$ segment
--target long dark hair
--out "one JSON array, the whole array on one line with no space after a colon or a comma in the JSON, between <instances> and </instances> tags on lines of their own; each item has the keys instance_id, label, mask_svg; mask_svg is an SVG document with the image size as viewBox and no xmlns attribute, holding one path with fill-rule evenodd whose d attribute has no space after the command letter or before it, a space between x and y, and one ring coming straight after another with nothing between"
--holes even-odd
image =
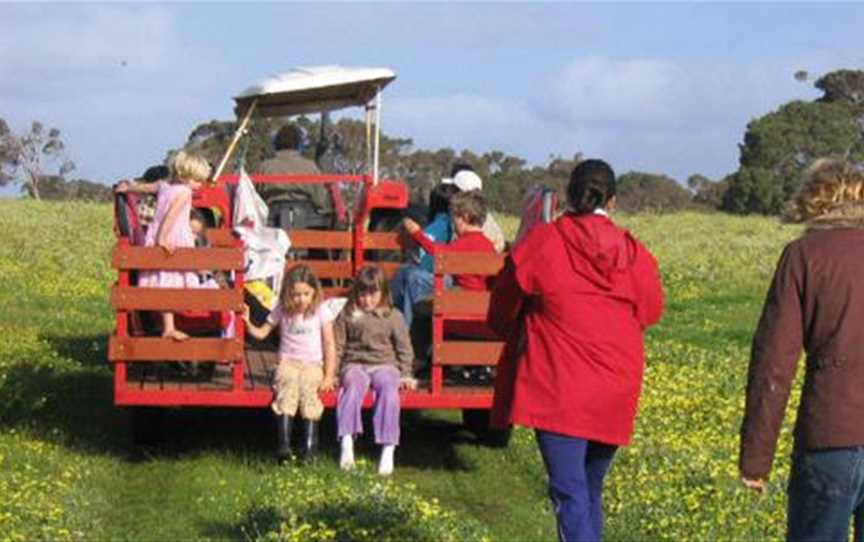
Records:
<instances>
[{"instance_id":1,"label":"long dark hair","mask_svg":"<svg viewBox=\"0 0 864 542\"><path fill-rule=\"evenodd\" d=\"M591 213L598 208L603 208L616 193L615 176L614 171L605 161L596 159L589 159L578 164L572 171L567 190L567 200L572 211L578 215Z\"/></svg>"}]
</instances>

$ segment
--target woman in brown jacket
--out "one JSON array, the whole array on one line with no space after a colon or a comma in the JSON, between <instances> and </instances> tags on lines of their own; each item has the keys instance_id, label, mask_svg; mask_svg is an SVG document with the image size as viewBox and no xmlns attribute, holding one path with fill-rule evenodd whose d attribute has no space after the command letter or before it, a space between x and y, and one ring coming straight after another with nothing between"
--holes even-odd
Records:
<instances>
[{"instance_id":1,"label":"woman in brown jacket","mask_svg":"<svg viewBox=\"0 0 864 542\"><path fill-rule=\"evenodd\" d=\"M748 376L746 410L741 430L740 471L745 486L762 492L773 461L777 439L802 347L806 354L805 379L795 427L795 443L788 489L787 540L848 540L850 518L856 519L856 540L861 540L864 517L864 326L864 174L844 162L820 160L808 170L805 185L793 203L792 218L809 226L805 233L785 248L777 267L754 338Z\"/></svg>"}]
</instances>

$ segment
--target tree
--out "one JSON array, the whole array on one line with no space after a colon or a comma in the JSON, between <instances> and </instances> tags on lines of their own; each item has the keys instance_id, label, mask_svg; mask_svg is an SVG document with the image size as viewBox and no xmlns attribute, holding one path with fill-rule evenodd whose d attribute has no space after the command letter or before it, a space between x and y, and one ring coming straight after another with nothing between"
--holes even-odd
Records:
<instances>
[{"instance_id":1,"label":"tree","mask_svg":"<svg viewBox=\"0 0 864 542\"><path fill-rule=\"evenodd\" d=\"M692 174L687 181L687 185L692 193L692 200L694 204L699 205L713 209L721 209L725 192L729 189L730 175L719 181L715 181L701 174Z\"/></svg>"},{"instance_id":2,"label":"tree","mask_svg":"<svg viewBox=\"0 0 864 542\"><path fill-rule=\"evenodd\" d=\"M858 163L864 160L864 138L858 121L860 108L847 102L827 101L804 102L794 101L771 113L749 123L740 150L740 167L730 180L729 188L724 196L723 209L734 212L745 213L780 214L786 202L800 189L802 171L815 159L827 156L839 156Z\"/></svg>"},{"instance_id":3,"label":"tree","mask_svg":"<svg viewBox=\"0 0 864 542\"><path fill-rule=\"evenodd\" d=\"M274 152L272 140L273 136L284 123L268 119L260 119L256 118L250 122L247 133L235 149L235 153L226 165L224 173L235 173L238 157L242 157L247 171L254 172L262 161L273 156ZM212 120L194 127L182 149L202 154L215 168L219 162L228 146L238 125L236 121L222 121ZM173 150L168 153L169 158L177 150ZM245 156L240 155L245 151Z\"/></svg>"},{"instance_id":4,"label":"tree","mask_svg":"<svg viewBox=\"0 0 864 542\"><path fill-rule=\"evenodd\" d=\"M623 174L618 178L617 189L617 200L618 208L624 211L631 212L651 211L658 212L671 212L686 209L692 205L690 192L670 177L660 174L655 174L635 171Z\"/></svg>"},{"instance_id":5,"label":"tree","mask_svg":"<svg viewBox=\"0 0 864 542\"><path fill-rule=\"evenodd\" d=\"M0 187L18 182L34 199L40 199L40 186L43 179L49 175L50 170L56 171L56 176L63 177L75 168L74 163L65 157L65 147L59 130L55 128L45 129L42 123L33 120L29 132L19 135L10 130L6 121L0 118Z\"/></svg>"},{"instance_id":6,"label":"tree","mask_svg":"<svg viewBox=\"0 0 864 542\"><path fill-rule=\"evenodd\" d=\"M850 104L859 105L864 103L864 71L852 70L839 70L827 74L817 80L814 84L815 87L823 91L824 95L821 100L827 102L844 102Z\"/></svg>"}]
</instances>

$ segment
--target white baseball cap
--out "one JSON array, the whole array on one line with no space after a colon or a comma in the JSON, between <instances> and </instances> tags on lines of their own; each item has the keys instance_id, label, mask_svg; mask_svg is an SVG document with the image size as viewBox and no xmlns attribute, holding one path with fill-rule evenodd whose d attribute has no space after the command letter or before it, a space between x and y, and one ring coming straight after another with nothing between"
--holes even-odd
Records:
<instances>
[{"instance_id":1,"label":"white baseball cap","mask_svg":"<svg viewBox=\"0 0 864 542\"><path fill-rule=\"evenodd\" d=\"M478 190L482 190L482 180L475 172L468 170L462 170L451 178L443 178L441 182L444 184L453 184L462 191Z\"/></svg>"}]
</instances>

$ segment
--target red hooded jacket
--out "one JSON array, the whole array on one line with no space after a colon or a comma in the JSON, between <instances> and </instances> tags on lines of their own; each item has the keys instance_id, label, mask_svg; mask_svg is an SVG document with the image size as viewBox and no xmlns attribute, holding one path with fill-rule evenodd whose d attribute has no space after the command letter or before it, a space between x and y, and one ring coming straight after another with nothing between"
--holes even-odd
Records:
<instances>
[{"instance_id":1,"label":"red hooded jacket","mask_svg":"<svg viewBox=\"0 0 864 542\"><path fill-rule=\"evenodd\" d=\"M489 325L508 340L498 367L492 417L493 426L502 427L517 424L615 445L630 443L642 382L644 362L643 331L661 318L663 295L657 264L651 254L627 231L616 226L608 217L599 214L577 215L567 213L555 222L536 226L513 250L496 284L488 314Z\"/></svg>"}]
</instances>

